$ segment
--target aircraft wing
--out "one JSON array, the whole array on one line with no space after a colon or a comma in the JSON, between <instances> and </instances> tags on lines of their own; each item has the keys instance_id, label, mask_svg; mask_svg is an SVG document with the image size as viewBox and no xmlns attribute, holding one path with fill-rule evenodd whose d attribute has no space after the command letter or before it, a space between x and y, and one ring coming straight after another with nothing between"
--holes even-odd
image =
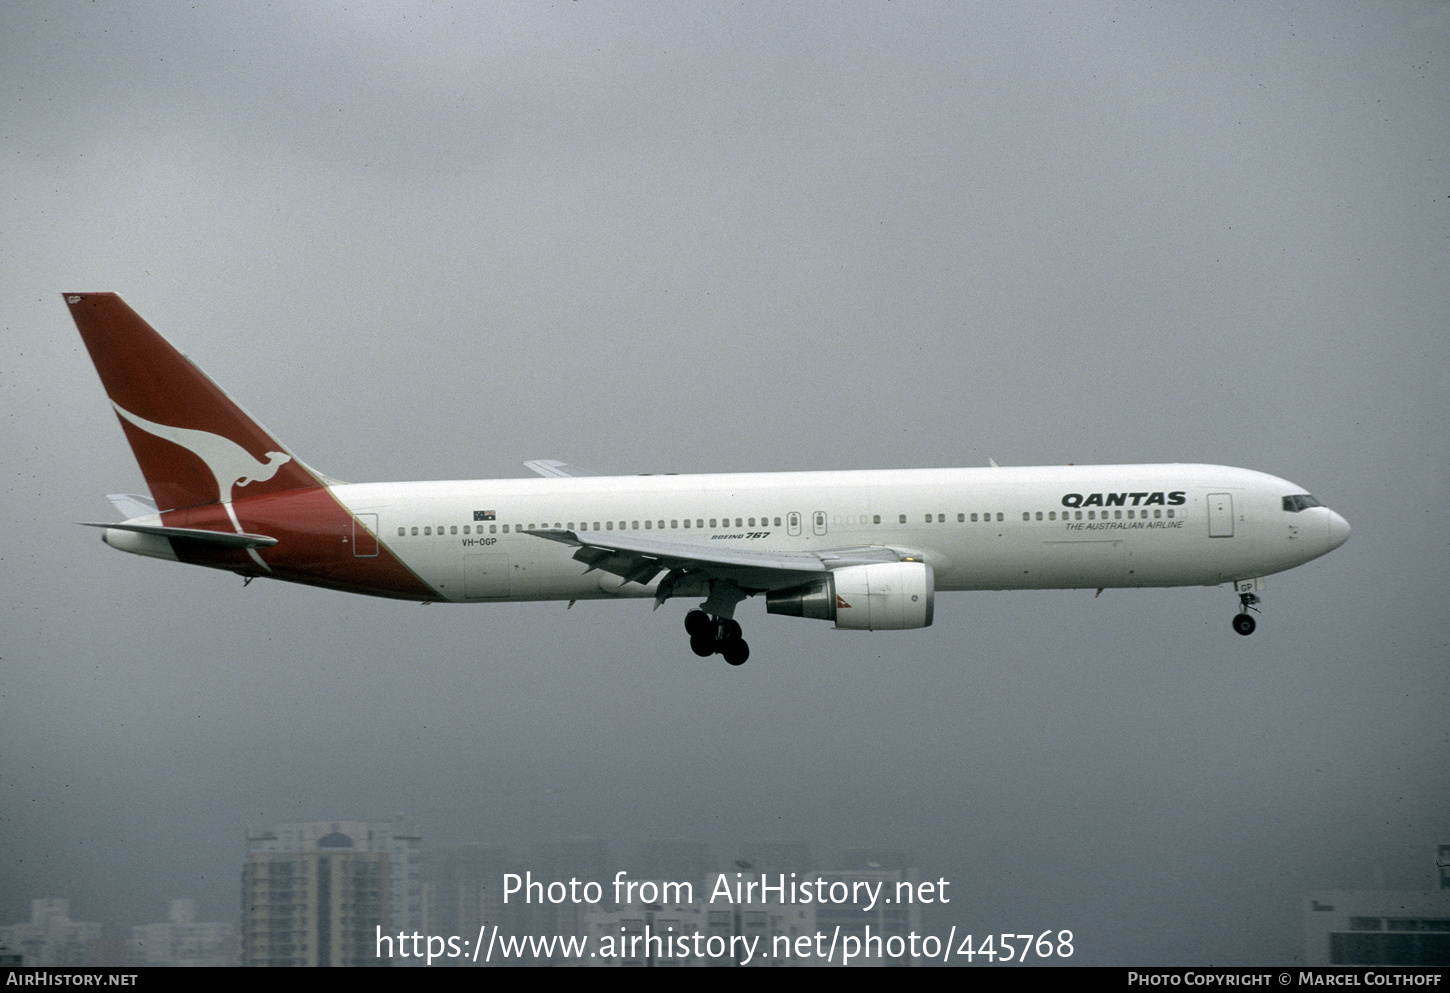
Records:
<instances>
[{"instance_id":1,"label":"aircraft wing","mask_svg":"<svg viewBox=\"0 0 1450 993\"><path fill-rule=\"evenodd\" d=\"M677 581L696 574L727 581L748 593L791 588L821 579L842 566L888 561L900 561L906 556L890 548L871 546L809 552L771 551L709 545L618 533L596 534L557 529L531 529L525 533L576 547L573 557L588 566L587 571L599 569L636 583L649 584L661 572L669 573L660 583L656 606L671 595Z\"/></svg>"},{"instance_id":2,"label":"aircraft wing","mask_svg":"<svg viewBox=\"0 0 1450 993\"><path fill-rule=\"evenodd\" d=\"M533 460L522 463L525 467L542 476L549 477L570 477L599 476L600 474L590 470L575 466L556 460Z\"/></svg>"}]
</instances>

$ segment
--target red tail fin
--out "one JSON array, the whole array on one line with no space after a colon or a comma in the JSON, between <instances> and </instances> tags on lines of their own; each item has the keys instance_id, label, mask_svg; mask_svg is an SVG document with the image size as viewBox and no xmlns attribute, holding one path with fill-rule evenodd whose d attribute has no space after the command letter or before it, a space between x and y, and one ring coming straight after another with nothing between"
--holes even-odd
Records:
<instances>
[{"instance_id":1,"label":"red tail fin","mask_svg":"<svg viewBox=\"0 0 1450 993\"><path fill-rule=\"evenodd\" d=\"M160 510L168 510L321 485L317 477L130 308L114 293L65 294L65 299Z\"/></svg>"}]
</instances>

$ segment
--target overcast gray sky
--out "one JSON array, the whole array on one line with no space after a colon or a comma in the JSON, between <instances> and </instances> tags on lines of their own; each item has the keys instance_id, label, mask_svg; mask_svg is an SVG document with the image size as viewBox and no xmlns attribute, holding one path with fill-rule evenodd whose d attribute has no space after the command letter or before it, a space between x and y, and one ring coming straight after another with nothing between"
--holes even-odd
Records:
<instances>
[{"instance_id":1,"label":"overcast gray sky","mask_svg":"<svg viewBox=\"0 0 1450 993\"><path fill-rule=\"evenodd\" d=\"M417 816L429 842L526 845L538 836L600 836L623 863L645 837L703 837L723 861L753 837L806 840L824 865L845 845L903 846L960 898L939 922L981 932L1074 929L1080 964L1290 963L1303 956L1299 898L1311 888L1430 888L1435 842L1450 840L1446 590L1450 364L1450 8L1443 4L1188 5L740 4L104 3L0 6L0 282L4 340L0 506L0 918L22 919L33 896L69 896L74 917L122 925L164 919L168 897L196 896L203 919L237 919L243 830L280 821ZM679 602L418 607L262 582L117 554L73 522L110 515L103 493L144 487L59 295L66 290L115 290L313 466L345 480L523 476L522 460L555 457L610 473L1181 461L1242 465L1292 479L1350 520L1354 538L1331 556L1271 580L1258 634L1234 636L1230 589L944 594L927 631L860 635L742 607L753 658L739 671L688 652Z\"/></svg>"}]
</instances>

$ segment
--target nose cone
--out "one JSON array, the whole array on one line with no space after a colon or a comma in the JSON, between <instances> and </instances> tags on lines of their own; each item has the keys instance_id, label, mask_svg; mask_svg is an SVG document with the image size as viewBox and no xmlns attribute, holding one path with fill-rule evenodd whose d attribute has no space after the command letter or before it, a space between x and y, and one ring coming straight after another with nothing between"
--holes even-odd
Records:
<instances>
[{"instance_id":1,"label":"nose cone","mask_svg":"<svg viewBox=\"0 0 1450 993\"><path fill-rule=\"evenodd\" d=\"M1330 550L1338 548L1348 540L1351 530L1350 526L1344 518L1337 513L1330 511L1328 529Z\"/></svg>"}]
</instances>

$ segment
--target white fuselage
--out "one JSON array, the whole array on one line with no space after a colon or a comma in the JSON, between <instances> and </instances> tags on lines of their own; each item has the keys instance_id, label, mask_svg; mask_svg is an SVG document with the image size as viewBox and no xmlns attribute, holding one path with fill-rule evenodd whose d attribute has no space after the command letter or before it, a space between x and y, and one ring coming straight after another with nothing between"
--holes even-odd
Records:
<instances>
[{"instance_id":1,"label":"white fuselage","mask_svg":"<svg viewBox=\"0 0 1450 993\"><path fill-rule=\"evenodd\" d=\"M1343 518L1321 505L1290 512L1283 498L1306 492L1292 483L1260 472L1214 465L1165 464L556 478L336 485L331 493L444 601L473 602L654 596L655 582L630 582L604 571L588 571L567 546L527 532L536 529L568 530L607 540L610 532L717 549L782 552L888 548L930 564L938 590L1030 589L1212 585L1263 576L1295 567L1338 547L1350 532Z\"/></svg>"}]
</instances>

